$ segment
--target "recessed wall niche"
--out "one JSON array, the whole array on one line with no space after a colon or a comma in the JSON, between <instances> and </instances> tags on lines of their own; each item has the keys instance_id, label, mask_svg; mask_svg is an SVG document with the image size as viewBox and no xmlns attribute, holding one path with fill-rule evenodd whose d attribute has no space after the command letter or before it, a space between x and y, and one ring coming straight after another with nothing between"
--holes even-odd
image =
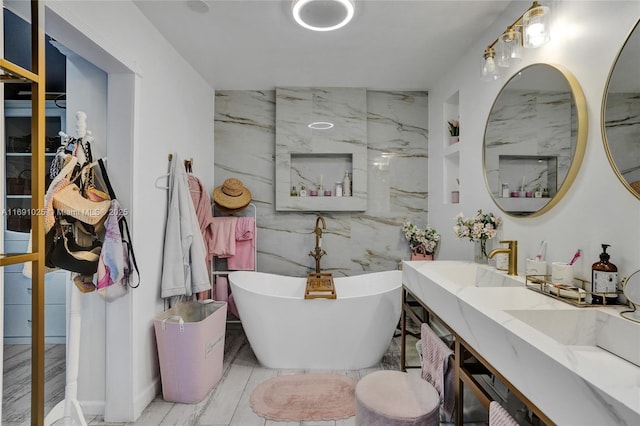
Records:
<instances>
[{"instance_id":1,"label":"recessed wall niche","mask_svg":"<svg viewBox=\"0 0 640 426\"><path fill-rule=\"evenodd\" d=\"M275 202L277 211L364 211L367 207L367 153L366 88L315 88L283 87L276 89L276 169ZM350 175L352 193L351 197L335 197L335 182L342 182L346 171ZM331 196L310 196L312 190L319 190L320 185L331 192ZM308 192L306 197L292 196L293 185L299 192L301 182Z\"/></svg>"}]
</instances>

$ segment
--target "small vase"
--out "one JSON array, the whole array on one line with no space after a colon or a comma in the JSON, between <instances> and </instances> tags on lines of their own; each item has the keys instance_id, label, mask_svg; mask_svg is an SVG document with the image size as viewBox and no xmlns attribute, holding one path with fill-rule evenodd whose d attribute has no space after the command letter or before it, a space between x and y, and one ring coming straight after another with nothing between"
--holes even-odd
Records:
<instances>
[{"instance_id":1,"label":"small vase","mask_svg":"<svg viewBox=\"0 0 640 426\"><path fill-rule=\"evenodd\" d=\"M485 264L485 265L489 263L488 254L492 250L493 246L492 240L488 240L484 239L486 240L474 241L474 259L475 263L481 264Z\"/></svg>"},{"instance_id":2,"label":"small vase","mask_svg":"<svg viewBox=\"0 0 640 426\"><path fill-rule=\"evenodd\" d=\"M433 254L426 254L416 253L412 253L411 258L412 261L427 260L433 260Z\"/></svg>"},{"instance_id":3,"label":"small vase","mask_svg":"<svg viewBox=\"0 0 640 426\"><path fill-rule=\"evenodd\" d=\"M459 136L450 136L449 139L449 145L452 145L458 142L459 142Z\"/></svg>"}]
</instances>

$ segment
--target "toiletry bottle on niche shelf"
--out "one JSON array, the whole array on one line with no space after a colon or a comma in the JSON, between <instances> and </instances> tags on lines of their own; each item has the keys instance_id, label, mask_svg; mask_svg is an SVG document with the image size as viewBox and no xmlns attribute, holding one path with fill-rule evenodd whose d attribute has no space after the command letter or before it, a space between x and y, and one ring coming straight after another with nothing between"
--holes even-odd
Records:
<instances>
[{"instance_id":1,"label":"toiletry bottle on niche shelf","mask_svg":"<svg viewBox=\"0 0 640 426\"><path fill-rule=\"evenodd\" d=\"M618 283L618 271L616 265L609 262L610 256L606 251L610 245L606 244L601 244L603 251L600 255L600 260L592 265L592 291L594 294L592 296L592 304L604 304L603 296L594 293L615 293L617 291ZM606 303L611 304L615 303L617 298L617 294L616 296L606 296Z\"/></svg>"},{"instance_id":2,"label":"toiletry bottle on niche shelf","mask_svg":"<svg viewBox=\"0 0 640 426\"><path fill-rule=\"evenodd\" d=\"M345 171L345 175L343 181L343 196L348 197L352 195L351 190L351 179L349 171Z\"/></svg>"}]
</instances>

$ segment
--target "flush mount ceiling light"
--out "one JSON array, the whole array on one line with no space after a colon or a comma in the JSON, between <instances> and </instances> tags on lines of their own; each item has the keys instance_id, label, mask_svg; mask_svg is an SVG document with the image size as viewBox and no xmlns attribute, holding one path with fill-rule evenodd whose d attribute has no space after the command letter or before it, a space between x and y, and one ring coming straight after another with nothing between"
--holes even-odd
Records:
<instances>
[{"instance_id":1,"label":"flush mount ceiling light","mask_svg":"<svg viewBox=\"0 0 640 426\"><path fill-rule=\"evenodd\" d=\"M334 124L330 122L320 121L316 121L318 122L313 122L309 124L308 125L309 128L316 130L326 130L330 129L334 127Z\"/></svg>"},{"instance_id":2,"label":"flush mount ceiling light","mask_svg":"<svg viewBox=\"0 0 640 426\"><path fill-rule=\"evenodd\" d=\"M293 0L292 6L292 10L295 21L300 25L305 28L316 31L330 31L338 29L344 26L353 18L354 12L354 4L352 0Z\"/></svg>"},{"instance_id":3,"label":"flush mount ceiling light","mask_svg":"<svg viewBox=\"0 0 640 426\"><path fill-rule=\"evenodd\" d=\"M486 48L483 57L481 79L485 81L497 80L499 68L506 68L519 62L522 58L522 48L537 48L547 43L550 39L550 27L549 23L550 9L534 1L528 9L494 41Z\"/></svg>"}]
</instances>

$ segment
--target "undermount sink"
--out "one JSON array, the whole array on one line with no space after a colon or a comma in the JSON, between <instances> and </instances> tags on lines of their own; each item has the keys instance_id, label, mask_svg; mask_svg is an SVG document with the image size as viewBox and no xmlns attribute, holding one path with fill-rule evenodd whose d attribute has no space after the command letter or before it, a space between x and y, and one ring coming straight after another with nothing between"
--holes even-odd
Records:
<instances>
[{"instance_id":1,"label":"undermount sink","mask_svg":"<svg viewBox=\"0 0 640 426\"><path fill-rule=\"evenodd\" d=\"M640 324L623 318L616 312L605 311L593 308L579 308L570 310L550 310L546 309L532 310L505 310L506 313L523 322L561 344L569 346L586 346L599 347L640 367Z\"/></svg>"},{"instance_id":2,"label":"undermount sink","mask_svg":"<svg viewBox=\"0 0 640 426\"><path fill-rule=\"evenodd\" d=\"M434 262L426 262L425 268L428 268L430 274L449 281L454 284L461 287L525 287L525 280L521 277L508 275L506 272L499 271L490 266L468 262L458 261L436 261Z\"/></svg>"}]
</instances>

